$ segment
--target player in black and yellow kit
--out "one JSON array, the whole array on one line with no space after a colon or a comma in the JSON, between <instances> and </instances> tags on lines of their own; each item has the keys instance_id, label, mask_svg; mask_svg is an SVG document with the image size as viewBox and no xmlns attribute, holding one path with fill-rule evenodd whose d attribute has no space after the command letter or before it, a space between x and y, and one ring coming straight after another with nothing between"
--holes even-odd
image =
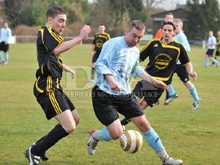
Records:
<instances>
[{"instance_id":1,"label":"player in black and yellow kit","mask_svg":"<svg viewBox=\"0 0 220 165\"><path fill-rule=\"evenodd\" d=\"M90 54L90 55L92 58L92 65L91 76L91 80L94 80L95 70L95 64L98 58L101 51L103 45L106 41L110 39L110 35L109 34L105 32L105 25L101 24L99 26L99 33L96 33L94 37L92 50Z\"/></svg>"},{"instance_id":2,"label":"player in black and yellow kit","mask_svg":"<svg viewBox=\"0 0 220 165\"><path fill-rule=\"evenodd\" d=\"M217 38L216 49L215 58L217 61L217 56L220 56L220 31L218 31L217 34ZM214 65L214 62L212 62L212 65ZM218 66L217 64L216 66Z\"/></svg>"},{"instance_id":3,"label":"player in black and yellow kit","mask_svg":"<svg viewBox=\"0 0 220 165\"><path fill-rule=\"evenodd\" d=\"M192 78L195 79L197 78L197 74L193 70L193 68L188 56L187 52L184 46L180 43L172 39L175 33L175 27L173 23L169 22L165 22L162 27L163 38L159 39L154 39L147 43L147 45L141 50L140 57L140 61L144 61L149 56L149 62L146 67L145 71L153 77L164 82L167 85L171 83L170 80L175 69L176 64L178 59L180 59L181 63L186 66L187 71ZM150 84L145 81L139 81L135 87L133 93L136 97L140 104L143 110L148 106L152 107L154 103L156 103L161 96L164 90L159 88L157 88ZM122 125L126 125L129 121L126 118L121 121Z\"/></svg>"},{"instance_id":4,"label":"player in black and yellow kit","mask_svg":"<svg viewBox=\"0 0 220 165\"><path fill-rule=\"evenodd\" d=\"M48 120L54 117L59 123L46 135L33 144L25 151L25 155L28 159L30 165L35 165L39 164L40 158L47 160L48 158L45 153L49 148L56 144L59 140L73 132L79 122L79 116L73 104L63 91L60 85L60 81L62 77L63 70L71 73L73 79L75 72L63 63L61 58L60 53L64 52L68 50L81 41L86 38L91 30L89 26L85 25L80 31L80 35L72 40L66 41L60 36L63 32L66 26L66 12L62 8L54 6L55 7L51 7L47 10L46 17L47 21L46 26L44 26L39 30L37 38L37 57L39 68L37 69L36 76L37 79L34 85L34 94L38 102L41 106L45 113Z\"/></svg>"}]
</instances>

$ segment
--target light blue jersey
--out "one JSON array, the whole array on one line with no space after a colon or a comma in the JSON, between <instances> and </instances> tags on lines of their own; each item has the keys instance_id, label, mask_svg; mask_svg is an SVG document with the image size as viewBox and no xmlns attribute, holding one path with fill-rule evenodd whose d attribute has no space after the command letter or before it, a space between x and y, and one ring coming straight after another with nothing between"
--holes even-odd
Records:
<instances>
[{"instance_id":1,"label":"light blue jersey","mask_svg":"<svg viewBox=\"0 0 220 165\"><path fill-rule=\"evenodd\" d=\"M136 47L129 47L125 41L124 37L117 37L112 39L111 39L104 43L102 50L97 61L96 62L95 67L97 74L97 79L95 80L95 84L102 90L107 93L113 95L124 95L129 94L131 93L131 89L129 81L131 74L133 77L137 77L141 75L144 70L143 68L139 66L139 57L140 53L138 48ZM105 80L104 75L112 75L114 78L118 83L120 85L121 91L119 92L111 89L107 80Z\"/></svg>"},{"instance_id":2,"label":"light blue jersey","mask_svg":"<svg viewBox=\"0 0 220 165\"><path fill-rule=\"evenodd\" d=\"M175 37L174 35L174 39L178 41L182 44L183 44L185 48L188 53L190 52L190 46L186 36L183 32L182 30L180 33L179 31L178 35L177 33ZM179 61L178 59L177 64L181 64L180 59Z\"/></svg>"},{"instance_id":3,"label":"light blue jersey","mask_svg":"<svg viewBox=\"0 0 220 165\"><path fill-rule=\"evenodd\" d=\"M11 32L10 28L6 28L5 30L5 28L1 28L0 33L0 38L1 42L9 42L9 40L11 36Z\"/></svg>"},{"instance_id":4,"label":"light blue jersey","mask_svg":"<svg viewBox=\"0 0 220 165\"><path fill-rule=\"evenodd\" d=\"M208 44L215 44L211 46L208 46L208 49L215 49L216 42L216 38L213 36L211 37L209 37L208 40Z\"/></svg>"}]
</instances>

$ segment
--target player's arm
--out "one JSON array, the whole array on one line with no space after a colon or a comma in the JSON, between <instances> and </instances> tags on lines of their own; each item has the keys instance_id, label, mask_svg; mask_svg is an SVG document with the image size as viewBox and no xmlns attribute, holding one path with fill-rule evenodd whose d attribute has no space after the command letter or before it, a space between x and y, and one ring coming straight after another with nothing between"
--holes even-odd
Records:
<instances>
[{"instance_id":1,"label":"player's arm","mask_svg":"<svg viewBox=\"0 0 220 165\"><path fill-rule=\"evenodd\" d=\"M193 71L193 67L191 62L189 62L185 64L186 69L188 74L195 80L197 79L197 73Z\"/></svg>"},{"instance_id":2,"label":"player's arm","mask_svg":"<svg viewBox=\"0 0 220 165\"><path fill-rule=\"evenodd\" d=\"M168 89L168 87L165 83L154 78L147 73L148 72L143 71L141 75L139 77L142 79L151 83L156 87L164 89Z\"/></svg>"},{"instance_id":3,"label":"player's arm","mask_svg":"<svg viewBox=\"0 0 220 165\"><path fill-rule=\"evenodd\" d=\"M145 60L151 53L153 46L154 45L152 41L149 41L143 48L140 52L140 57L139 61L141 62Z\"/></svg>"},{"instance_id":4,"label":"player's arm","mask_svg":"<svg viewBox=\"0 0 220 165\"><path fill-rule=\"evenodd\" d=\"M106 80L107 80L109 84L111 89L117 91L121 91L121 89L118 83L114 78L112 75L104 75Z\"/></svg>"},{"instance_id":5,"label":"player's arm","mask_svg":"<svg viewBox=\"0 0 220 165\"><path fill-rule=\"evenodd\" d=\"M95 49L95 45L93 43L92 49L90 53L90 57L93 57L93 53Z\"/></svg>"},{"instance_id":6,"label":"player's arm","mask_svg":"<svg viewBox=\"0 0 220 165\"><path fill-rule=\"evenodd\" d=\"M71 40L63 42L60 44L59 45L59 46L54 49L53 52L56 56L57 55L68 50L77 44L81 41L85 39L87 37L88 37L89 32L91 31L90 26L86 25L84 25L84 26L80 31L80 35Z\"/></svg>"},{"instance_id":7,"label":"player's arm","mask_svg":"<svg viewBox=\"0 0 220 165\"><path fill-rule=\"evenodd\" d=\"M68 66L64 64L61 66L63 66L63 70L67 72L71 73L71 76L73 80L75 76L75 72Z\"/></svg>"}]
</instances>

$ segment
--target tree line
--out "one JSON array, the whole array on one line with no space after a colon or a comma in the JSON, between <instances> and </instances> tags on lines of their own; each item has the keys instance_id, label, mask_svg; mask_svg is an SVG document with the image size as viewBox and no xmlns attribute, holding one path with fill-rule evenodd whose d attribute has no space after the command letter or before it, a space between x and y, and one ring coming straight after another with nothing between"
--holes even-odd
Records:
<instances>
[{"instance_id":1,"label":"tree line","mask_svg":"<svg viewBox=\"0 0 220 165\"><path fill-rule=\"evenodd\" d=\"M152 28L152 23L151 14L155 14L157 12L165 11L154 7L154 3L162 3L162 0L102 0L96 0L92 3L88 3L88 0L4 0L3 11L6 16L8 21L10 22L10 27L15 28L21 24L29 26L35 26L44 25L46 21L45 18L45 14L48 7L55 5L63 7L67 12L67 25L74 23L84 24L88 24L96 28L101 23L105 24L109 33L113 36L122 35L125 29L130 21L136 19L141 19L145 24L147 28ZM187 12L186 15L187 19L186 23L187 25L187 29L186 33L189 39L204 39L205 35L209 30L213 30L215 32L220 29L220 12L219 5L217 0L203 0L202 3L198 0L188 0L185 8ZM171 3L172 1L168 1Z\"/></svg>"}]
</instances>

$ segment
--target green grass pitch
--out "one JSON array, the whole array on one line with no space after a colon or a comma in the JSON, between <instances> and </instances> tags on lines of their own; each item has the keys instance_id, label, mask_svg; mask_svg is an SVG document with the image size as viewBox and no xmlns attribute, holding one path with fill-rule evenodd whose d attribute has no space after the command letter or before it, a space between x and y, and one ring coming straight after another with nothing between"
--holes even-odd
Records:
<instances>
[{"instance_id":1,"label":"green grass pitch","mask_svg":"<svg viewBox=\"0 0 220 165\"><path fill-rule=\"evenodd\" d=\"M160 100L161 104L152 108L146 108L145 113L147 118L160 137L169 155L183 160L185 165L212 165L219 164L220 160L220 128L220 109L219 104L220 94L220 68L212 67L204 68L204 56L206 50L199 47L193 47L190 56L195 71L199 74L197 81L191 81L195 84L199 95L202 99L199 109L195 111L191 110L193 101L189 92L176 75L173 77L173 87L180 96L167 106L163 105L165 96L164 93ZM0 164L7 165L24 165L28 163L23 153L28 146L49 132L57 123L54 119L47 121L43 112L35 99L32 91L35 78L35 72L37 68L36 53L35 44L20 44L10 45L10 57L8 65L0 65ZM76 71L76 78L72 81L69 74L64 73L62 83L63 88L74 103L81 117L81 121L74 133L58 142L55 146L48 150L49 161L40 163L44 165L66 165L70 164L83 165L98 164L117 165L124 164L131 165L136 164L140 165L144 164L155 165L161 164L153 150L149 147L145 141L142 149L137 154L129 154L123 151L120 147L119 140L107 142L100 142L97 148L96 154L92 156L88 154L86 146L89 136L89 131L94 128L99 129L103 127L95 117L92 107L90 94L93 84L87 81L90 77L91 58L89 56L92 45L82 44L84 45L78 45L62 55L64 63L68 65ZM125 129L137 129L131 122ZM133 88L138 79L130 81ZM141 66L147 65L145 61Z\"/></svg>"}]
</instances>

